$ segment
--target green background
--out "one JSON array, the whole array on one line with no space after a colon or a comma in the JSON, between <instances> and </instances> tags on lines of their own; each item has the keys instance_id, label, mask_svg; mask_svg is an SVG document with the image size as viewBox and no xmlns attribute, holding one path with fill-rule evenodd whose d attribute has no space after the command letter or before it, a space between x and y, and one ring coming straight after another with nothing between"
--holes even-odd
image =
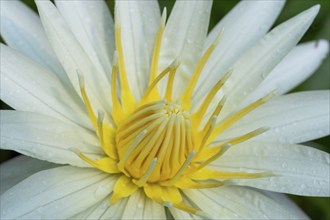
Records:
<instances>
[{"instance_id":1,"label":"green background","mask_svg":"<svg viewBox=\"0 0 330 220\"><path fill-rule=\"evenodd\" d=\"M274 25L274 26L292 17L302 11L316 4L320 4L321 8L319 13L314 22L301 41L304 42L319 39L325 39L330 40L330 0L288 0L282 12ZM313 219L330 219L330 198L305 197L299 196L289 196ZM308 90L330 89L330 81L329 77L330 73L329 56L328 56L316 73L302 84L293 90L295 91ZM214 0L210 23L210 31L219 21L239 0ZM308 144L330 153L330 136L308 143ZM1 151L0 158L0 162L7 160L16 155L16 154L10 151ZM161 9L166 6L169 13L173 7L174 1L166 0L164 1L159 1ZM36 11L36 7L33 1L29 0L22 0L28 5ZM113 13L114 2L111 0L107 0L110 9ZM9 109L11 108L1 101L1 109Z\"/></svg>"}]
</instances>

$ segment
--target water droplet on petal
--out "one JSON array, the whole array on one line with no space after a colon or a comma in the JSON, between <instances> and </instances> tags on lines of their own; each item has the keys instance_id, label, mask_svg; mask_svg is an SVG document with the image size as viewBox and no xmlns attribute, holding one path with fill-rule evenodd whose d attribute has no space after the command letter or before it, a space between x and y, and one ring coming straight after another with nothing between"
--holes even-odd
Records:
<instances>
[{"instance_id":1,"label":"water droplet on petal","mask_svg":"<svg viewBox=\"0 0 330 220\"><path fill-rule=\"evenodd\" d=\"M287 163L283 162L285 163L282 163L282 166L281 164L282 168L287 168Z\"/></svg>"},{"instance_id":2,"label":"water droplet on petal","mask_svg":"<svg viewBox=\"0 0 330 220\"><path fill-rule=\"evenodd\" d=\"M98 197L102 197L106 194L108 193L106 188L102 186L100 186L96 189L95 194L95 196Z\"/></svg>"},{"instance_id":3,"label":"water droplet on petal","mask_svg":"<svg viewBox=\"0 0 330 220\"><path fill-rule=\"evenodd\" d=\"M104 210L108 208L109 207L109 203L106 201L105 201L101 204L100 208Z\"/></svg>"}]
</instances>

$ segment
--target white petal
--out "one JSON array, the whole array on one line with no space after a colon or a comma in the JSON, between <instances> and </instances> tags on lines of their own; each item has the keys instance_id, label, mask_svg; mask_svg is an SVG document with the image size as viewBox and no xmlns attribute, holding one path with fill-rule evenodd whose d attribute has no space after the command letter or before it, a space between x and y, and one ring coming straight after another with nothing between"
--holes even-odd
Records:
<instances>
[{"instance_id":1,"label":"white petal","mask_svg":"<svg viewBox=\"0 0 330 220\"><path fill-rule=\"evenodd\" d=\"M58 74L63 81L67 80L67 77L64 71L53 52L47 39L39 18L31 9L26 6L20 1L13 0L11 1L1 1L1 11L0 15L1 25L1 35L7 44L11 47L15 49L34 60L46 67L51 69L53 72Z\"/></svg>"},{"instance_id":2,"label":"white petal","mask_svg":"<svg viewBox=\"0 0 330 220\"><path fill-rule=\"evenodd\" d=\"M318 40L320 41L315 41L301 44L296 47L279 63L259 86L245 101L245 103L248 103L264 96L272 91L276 91L277 96L285 93L297 86L305 80L312 75L312 74L321 64L323 60L326 56L329 50L329 45L328 41L324 40Z\"/></svg>"},{"instance_id":3,"label":"white petal","mask_svg":"<svg viewBox=\"0 0 330 220\"><path fill-rule=\"evenodd\" d=\"M111 193L115 178L99 171L94 169L80 168L66 166L42 171L30 177L12 188L1 196L1 217L5 219L23 218L24 219L66 219L100 201Z\"/></svg>"},{"instance_id":4,"label":"white petal","mask_svg":"<svg viewBox=\"0 0 330 220\"><path fill-rule=\"evenodd\" d=\"M125 209L123 213L122 219L151 219L149 220L158 219L166 219L164 207L146 197L143 191L139 189L139 191L130 196L126 205Z\"/></svg>"},{"instance_id":5,"label":"white petal","mask_svg":"<svg viewBox=\"0 0 330 220\"><path fill-rule=\"evenodd\" d=\"M174 208L169 208L169 210L171 214L174 218L175 219L195 219L193 218L197 216L194 216L191 214L181 210Z\"/></svg>"},{"instance_id":6,"label":"white petal","mask_svg":"<svg viewBox=\"0 0 330 220\"><path fill-rule=\"evenodd\" d=\"M279 202L255 190L246 187L228 186L224 186L222 187L199 190L184 190L185 195L194 203L207 214L215 219L298 219L294 212L290 211Z\"/></svg>"},{"instance_id":7,"label":"white petal","mask_svg":"<svg viewBox=\"0 0 330 220\"><path fill-rule=\"evenodd\" d=\"M197 62L201 55L203 49L203 45L206 38L208 28L210 12L211 12L212 1L207 0L203 1L176 1L166 26L161 47L159 66L159 73L173 62L176 58L180 58L180 66L176 74L174 87L176 91L174 95L179 96L193 72Z\"/></svg>"},{"instance_id":8,"label":"white petal","mask_svg":"<svg viewBox=\"0 0 330 220\"><path fill-rule=\"evenodd\" d=\"M265 171L271 172L274 176L266 178L230 180L226 183L231 184L249 186L261 189L300 195L311 196L330 196L330 156L328 153L312 148L300 145L283 144L275 143L250 142L240 144L231 148L221 157L211 165L221 170L234 170L258 172Z\"/></svg>"},{"instance_id":9,"label":"white petal","mask_svg":"<svg viewBox=\"0 0 330 220\"><path fill-rule=\"evenodd\" d=\"M51 116L66 121L70 121L87 127L91 127L91 124L85 111L82 102L76 94L69 94L70 91L63 86L60 81L52 72L31 60L21 55L13 49L1 44L1 99L14 108L18 110L35 112Z\"/></svg>"},{"instance_id":10,"label":"white petal","mask_svg":"<svg viewBox=\"0 0 330 220\"><path fill-rule=\"evenodd\" d=\"M30 157L24 156L18 156L0 165L0 194L1 194L21 181L26 178L39 171L52 168L58 166L58 165L35 159Z\"/></svg>"},{"instance_id":11,"label":"white petal","mask_svg":"<svg viewBox=\"0 0 330 220\"><path fill-rule=\"evenodd\" d=\"M60 61L78 94L80 94L80 90L77 71L84 76L86 84L87 93L95 109L106 110L109 114L111 111L111 102L109 98L109 83L103 70L94 65L85 52L56 8L50 1L41 0L36 2L38 8L39 14L49 40Z\"/></svg>"},{"instance_id":12,"label":"white petal","mask_svg":"<svg viewBox=\"0 0 330 220\"><path fill-rule=\"evenodd\" d=\"M116 18L118 21L121 28L121 35L123 47L124 58L129 84L136 99L140 100L148 84L149 67L151 60L156 33L160 22L160 12L158 2L154 0L142 1L116 1Z\"/></svg>"},{"instance_id":13,"label":"white petal","mask_svg":"<svg viewBox=\"0 0 330 220\"><path fill-rule=\"evenodd\" d=\"M112 205L109 204L109 198L107 198L95 205L90 208L82 213L80 213L76 216L72 217L74 219L88 219L92 220L99 219L121 219L122 216L126 205L127 203L127 198L124 198L120 200L116 203ZM78 217L81 216L80 218Z\"/></svg>"},{"instance_id":14,"label":"white petal","mask_svg":"<svg viewBox=\"0 0 330 220\"><path fill-rule=\"evenodd\" d=\"M300 143L326 136L330 134L330 111L329 107L330 95L329 91L311 91L309 92L302 92L290 94L278 97L253 111L231 128L227 130L216 139L218 140L222 140L244 134L261 127L266 127L270 129L266 132L254 138L253 140L267 142Z\"/></svg>"},{"instance_id":15,"label":"white petal","mask_svg":"<svg viewBox=\"0 0 330 220\"><path fill-rule=\"evenodd\" d=\"M291 212L295 217L295 219L310 219L303 211L303 210L298 207L287 195L280 193L276 193L268 191L260 190L259 192L264 194L269 197L273 200L277 202L279 204L289 212Z\"/></svg>"},{"instance_id":16,"label":"white petal","mask_svg":"<svg viewBox=\"0 0 330 220\"><path fill-rule=\"evenodd\" d=\"M266 1L240 1L215 27L208 36L204 47L204 51L215 40L222 30L224 30L224 32L220 42L204 68L196 88L194 97L194 101L198 102L211 87L214 83L218 81L231 65L238 59L241 54L257 42L268 31L279 14L284 5L285 1L268 0Z\"/></svg>"},{"instance_id":17,"label":"white petal","mask_svg":"<svg viewBox=\"0 0 330 220\"><path fill-rule=\"evenodd\" d=\"M114 39L114 26L112 17L107 6L104 1L60 1L56 0L56 5L70 27L71 31L79 42L94 65L99 65L99 68L103 69L107 76L110 77L112 56L113 56L115 46Z\"/></svg>"},{"instance_id":18,"label":"white petal","mask_svg":"<svg viewBox=\"0 0 330 220\"><path fill-rule=\"evenodd\" d=\"M101 148L97 145L98 141L95 135L89 131L78 126L62 122L57 119L52 118L38 114L25 112L13 111L1 111L1 149L5 149L14 150L23 154L42 160L46 160L50 162L62 164L70 164L76 166L90 166L85 163L74 153L69 149L72 148L78 149L82 152L88 154L103 155Z\"/></svg>"},{"instance_id":19,"label":"white petal","mask_svg":"<svg viewBox=\"0 0 330 220\"><path fill-rule=\"evenodd\" d=\"M271 71L287 54L297 43L311 24L319 10L319 4L303 12L291 19L276 27L240 58L232 67L233 73L224 87L223 92L227 96L227 100L221 114L224 116L241 106L241 102L260 84Z\"/></svg>"}]
</instances>

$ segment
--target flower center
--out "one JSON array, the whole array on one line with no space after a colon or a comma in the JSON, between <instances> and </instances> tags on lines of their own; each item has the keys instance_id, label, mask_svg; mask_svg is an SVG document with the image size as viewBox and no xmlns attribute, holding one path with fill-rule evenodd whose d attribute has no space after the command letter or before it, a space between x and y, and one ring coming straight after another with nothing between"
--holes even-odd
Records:
<instances>
[{"instance_id":1,"label":"flower center","mask_svg":"<svg viewBox=\"0 0 330 220\"><path fill-rule=\"evenodd\" d=\"M118 126L116 133L116 143L119 159L118 168L123 172L136 179L142 179L148 173L147 181L152 183L165 181L174 178L186 160L189 154L194 148L193 143L190 114L183 109L181 105L163 100L146 104L140 107L129 117Z\"/></svg>"},{"instance_id":2,"label":"flower center","mask_svg":"<svg viewBox=\"0 0 330 220\"><path fill-rule=\"evenodd\" d=\"M155 45L151 62L148 86L138 104L135 99L128 83L121 39L121 29L116 19L115 31L116 51L114 56L111 79L111 94L112 108L111 117L102 110L98 110L96 115L87 93L83 76L78 73L81 95L92 123L94 127L104 153L102 158L92 159L78 150L73 149L82 159L92 166L110 174L116 174L118 178L111 194L110 203L115 203L121 199L130 196L142 187L147 197L165 206L177 208L187 212L205 217L201 211L184 203L181 193L181 189L220 187L226 179L255 178L262 178L270 175L269 173L231 172L211 169L208 165L223 155L228 148L252 138L266 131L266 128L260 128L245 134L217 143L213 143L216 137L250 112L266 102L273 95L270 94L225 117L221 122L217 123L218 116L226 102L225 96L214 106L214 100L216 95L231 75L231 71L225 74L210 90L196 111L192 111L191 105L194 91L199 77L210 56L220 40L220 35L215 41L204 53L198 61L190 79L180 97L173 101L173 88L175 75L181 62L177 59L160 73L158 67L158 62L161 43L165 25L166 11L165 9L155 41ZM167 76L167 83L165 91L161 92L156 85ZM105 123L103 118L107 116L112 123Z\"/></svg>"}]
</instances>

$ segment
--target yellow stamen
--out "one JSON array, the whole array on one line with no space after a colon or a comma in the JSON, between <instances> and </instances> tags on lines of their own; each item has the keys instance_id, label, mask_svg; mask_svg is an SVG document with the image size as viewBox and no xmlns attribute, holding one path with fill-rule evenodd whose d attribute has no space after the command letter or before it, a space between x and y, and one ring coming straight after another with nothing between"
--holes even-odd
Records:
<instances>
[{"instance_id":1,"label":"yellow stamen","mask_svg":"<svg viewBox=\"0 0 330 220\"><path fill-rule=\"evenodd\" d=\"M107 155L113 159L117 160L117 153L115 148L113 144L109 140L113 133L112 129L109 127L104 125L103 121L104 119L104 112L100 110L98 110L98 116L97 120L98 134L101 146L103 150ZM106 138L105 136L106 134Z\"/></svg>"},{"instance_id":2,"label":"yellow stamen","mask_svg":"<svg viewBox=\"0 0 330 220\"><path fill-rule=\"evenodd\" d=\"M157 32L153 53L151 64L150 73L149 86L153 82L156 77L158 73L158 64L159 56L161 45L163 35L165 27L167 12L166 8L164 8L159 28Z\"/></svg>"},{"instance_id":3,"label":"yellow stamen","mask_svg":"<svg viewBox=\"0 0 330 220\"><path fill-rule=\"evenodd\" d=\"M222 31L215 41L210 46L203 55L202 57L197 64L195 68L194 72L190 81L184 93L182 98L183 102L183 107L186 109L190 109L191 101L192 94L198 80L203 69L209 58L220 41L221 37L222 37L223 31Z\"/></svg>"},{"instance_id":4,"label":"yellow stamen","mask_svg":"<svg viewBox=\"0 0 330 220\"><path fill-rule=\"evenodd\" d=\"M206 132L202 132L206 134L203 137L201 143L197 146L199 146L197 150L198 150L198 152L196 156L197 158L201 152L209 139L209 138L213 131L216 125L217 116L213 116L211 120L211 122L210 126L205 128Z\"/></svg>"},{"instance_id":5,"label":"yellow stamen","mask_svg":"<svg viewBox=\"0 0 330 220\"><path fill-rule=\"evenodd\" d=\"M213 113L206 124L204 128L204 129L210 127L212 122L212 120L215 116L217 118L221 111L226 101L226 96L224 96L220 101L217 106ZM202 135L205 134L205 131L202 131L201 133ZM196 122L195 125L197 127L198 122ZM199 120L200 122L202 121L200 120Z\"/></svg>"},{"instance_id":6,"label":"yellow stamen","mask_svg":"<svg viewBox=\"0 0 330 220\"><path fill-rule=\"evenodd\" d=\"M172 93L174 81L174 77L177 69L179 66L179 62L176 60L174 61L178 63L174 63L174 67L170 72L168 80L167 85L165 96L165 99L169 101L170 102L172 102Z\"/></svg>"},{"instance_id":7,"label":"yellow stamen","mask_svg":"<svg viewBox=\"0 0 330 220\"><path fill-rule=\"evenodd\" d=\"M215 154L208 159L199 166L196 170L198 170L202 168L211 163L222 155L230 146L238 144L248 140L261 134L267 131L269 129L267 128L258 128L258 129L238 137L237 137L225 142L218 146L213 148L217 148L219 149L218 153Z\"/></svg>"},{"instance_id":8,"label":"yellow stamen","mask_svg":"<svg viewBox=\"0 0 330 220\"><path fill-rule=\"evenodd\" d=\"M245 107L236 113L230 116L218 125L214 130L211 136L210 140L212 140L216 137L222 132L229 127L239 120L252 111L268 101L269 100L275 95L273 91L262 98L258 99L258 100Z\"/></svg>"},{"instance_id":9,"label":"yellow stamen","mask_svg":"<svg viewBox=\"0 0 330 220\"><path fill-rule=\"evenodd\" d=\"M224 185L224 183L218 181L214 183L198 183L191 179L186 177L183 177L175 183L175 186L179 188L186 189L196 189L211 188L218 187Z\"/></svg>"},{"instance_id":10,"label":"yellow stamen","mask_svg":"<svg viewBox=\"0 0 330 220\"><path fill-rule=\"evenodd\" d=\"M224 84L225 82L230 76L232 72L233 71L228 71L221 80L219 80L211 90L207 96L204 101L201 105L199 109L192 117L193 117L193 121L195 121L203 117L211 102L216 94Z\"/></svg>"},{"instance_id":11,"label":"yellow stamen","mask_svg":"<svg viewBox=\"0 0 330 220\"><path fill-rule=\"evenodd\" d=\"M178 66L178 62L177 60L173 60L175 61L168 67L159 74L156 78L150 85L146 91L142 99L141 103L145 103L145 101L153 101L154 99L158 99L158 96L154 96L152 93L156 88L157 90L156 86L162 78L163 79L168 73L172 73L174 74ZM151 96L151 100L150 98Z\"/></svg>"},{"instance_id":12,"label":"yellow stamen","mask_svg":"<svg viewBox=\"0 0 330 220\"><path fill-rule=\"evenodd\" d=\"M110 174L116 173L120 173L120 172L117 168L116 161L108 157L105 157L97 160L93 160L89 158L79 151L79 150L71 148L73 149L69 149L76 154L83 160L92 166L103 171L107 173L112 173Z\"/></svg>"},{"instance_id":13,"label":"yellow stamen","mask_svg":"<svg viewBox=\"0 0 330 220\"><path fill-rule=\"evenodd\" d=\"M123 114L123 110L120 103L119 102L117 92L117 79L118 61L118 52L115 52L114 54L112 70L111 90L112 96L112 107L113 105L112 115L115 122L117 124L122 120Z\"/></svg>"},{"instance_id":14,"label":"yellow stamen","mask_svg":"<svg viewBox=\"0 0 330 220\"><path fill-rule=\"evenodd\" d=\"M135 192L138 188L138 186L132 182L132 180L124 175L122 175L117 181L114 187L112 196L110 200L110 203L113 204L117 202L119 200L125 197L129 196Z\"/></svg>"},{"instance_id":15,"label":"yellow stamen","mask_svg":"<svg viewBox=\"0 0 330 220\"><path fill-rule=\"evenodd\" d=\"M268 172L251 173L245 172L227 172L215 170L211 170L204 168L194 173L189 175L189 178L191 178L195 180L200 180L219 179L224 179L222 180L229 179L243 179L260 178L269 177L273 175Z\"/></svg>"},{"instance_id":16,"label":"yellow stamen","mask_svg":"<svg viewBox=\"0 0 330 220\"><path fill-rule=\"evenodd\" d=\"M142 186L147 182L153 171L157 162L157 158L154 158L151 163L146 173L137 181L134 183L141 187Z\"/></svg>"},{"instance_id":17,"label":"yellow stamen","mask_svg":"<svg viewBox=\"0 0 330 220\"><path fill-rule=\"evenodd\" d=\"M93 125L97 132L97 120L92 107L89 99L86 92L85 87L85 81L83 75L79 73L79 71L77 72L78 78L80 89L81 94L87 110L89 116Z\"/></svg>"},{"instance_id":18,"label":"yellow stamen","mask_svg":"<svg viewBox=\"0 0 330 220\"><path fill-rule=\"evenodd\" d=\"M124 55L122 45L121 32L121 28L119 24L119 22L118 15L116 20L115 27L115 38L116 50L118 51L119 65L120 78L121 94L122 103L125 111L129 113L135 106L135 100L129 86L127 79L126 69L124 59Z\"/></svg>"},{"instance_id":19,"label":"yellow stamen","mask_svg":"<svg viewBox=\"0 0 330 220\"><path fill-rule=\"evenodd\" d=\"M147 134L147 130L145 130L141 132L136 138L126 151L123 157L118 164L118 169L122 170L123 172L124 168L124 165L131 154L136 147L141 141L145 136Z\"/></svg>"},{"instance_id":20,"label":"yellow stamen","mask_svg":"<svg viewBox=\"0 0 330 220\"><path fill-rule=\"evenodd\" d=\"M195 155L196 154L195 151L192 151L187 158L183 165L181 166L179 170L173 178L167 183L165 184L171 186L172 185L180 178L183 173L187 168Z\"/></svg>"}]
</instances>

